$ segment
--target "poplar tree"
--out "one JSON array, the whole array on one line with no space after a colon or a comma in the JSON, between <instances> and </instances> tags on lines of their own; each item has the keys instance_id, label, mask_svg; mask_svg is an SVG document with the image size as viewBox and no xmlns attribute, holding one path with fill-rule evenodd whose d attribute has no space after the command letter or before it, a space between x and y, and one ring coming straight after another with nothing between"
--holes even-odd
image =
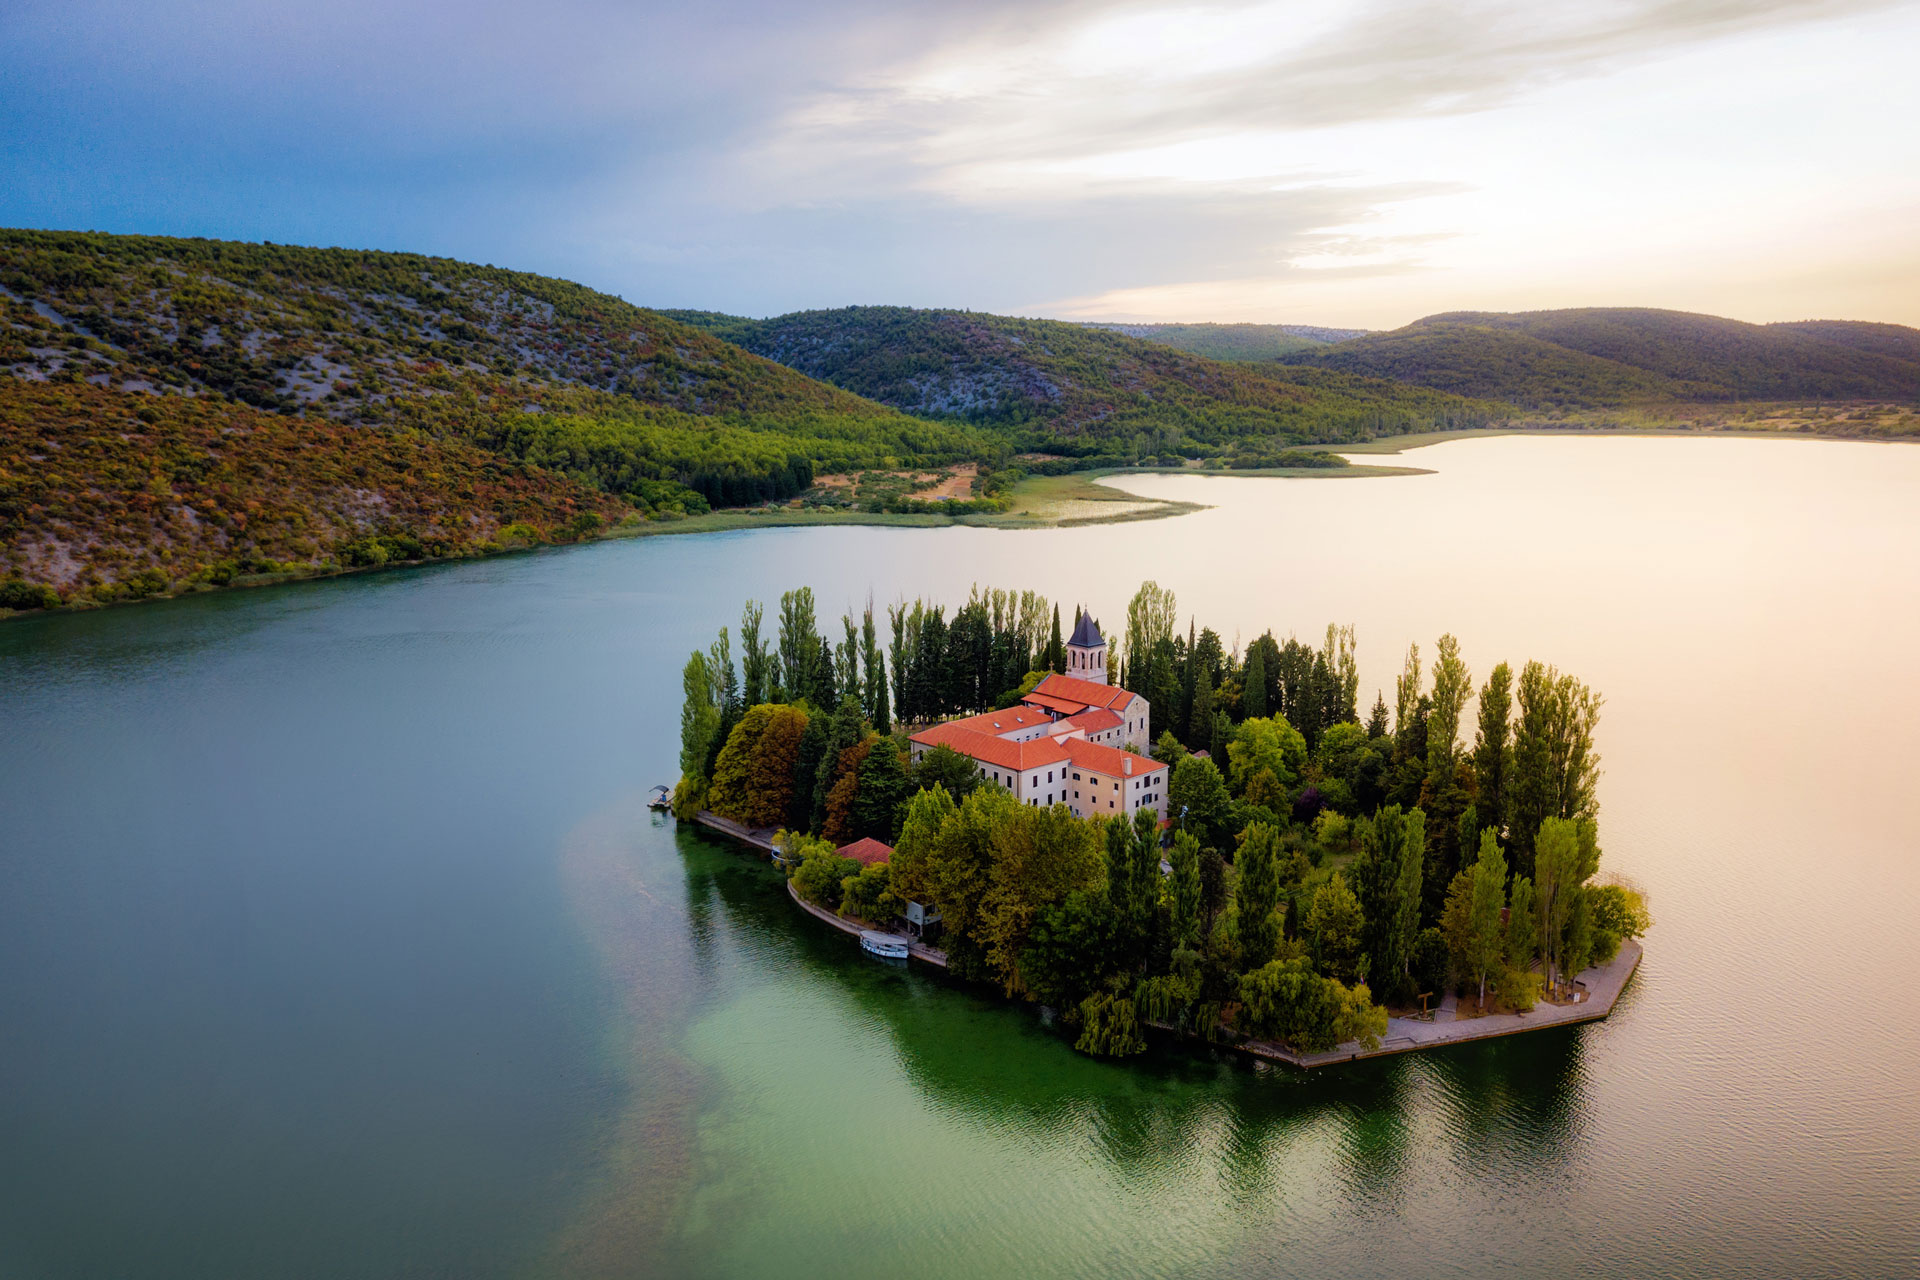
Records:
<instances>
[{"instance_id":1,"label":"poplar tree","mask_svg":"<svg viewBox=\"0 0 1920 1280\"><path fill-rule=\"evenodd\" d=\"M1275 829L1267 823L1255 822L1246 827L1236 861L1239 877L1236 893L1241 970L1249 972L1262 968L1273 959L1279 936L1279 924L1276 917L1279 893L1278 839Z\"/></svg>"},{"instance_id":2,"label":"poplar tree","mask_svg":"<svg viewBox=\"0 0 1920 1280\"><path fill-rule=\"evenodd\" d=\"M1451 773L1461 717L1467 700L1472 694L1471 673L1459 654L1458 640L1448 633L1439 638L1433 670L1432 706L1427 719L1427 768L1429 779L1444 778Z\"/></svg>"},{"instance_id":3,"label":"poplar tree","mask_svg":"<svg viewBox=\"0 0 1920 1280\"><path fill-rule=\"evenodd\" d=\"M1131 923L1137 935L1144 939L1151 936L1160 901L1162 882L1159 866L1160 862L1158 817L1153 810L1143 809L1136 813L1132 825L1132 868L1128 909Z\"/></svg>"},{"instance_id":4,"label":"poplar tree","mask_svg":"<svg viewBox=\"0 0 1920 1280\"><path fill-rule=\"evenodd\" d=\"M1550 817L1541 824L1535 846L1536 869L1534 879L1539 950L1550 990L1571 970L1570 961L1585 956L1568 956L1568 928L1578 914L1585 918L1580 905L1588 879L1597 871L1599 853L1592 823ZM1591 953L1590 932L1582 941L1582 950Z\"/></svg>"},{"instance_id":5,"label":"poplar tree","mask_svg":"<svg viewBox=\"0 0 1920 1280\"><path fill-rule=\"evenodd\" d=\"M1536 897L1532 880L1526 875L1515 875L1512 881L1505 938L1506 961L1512 969L1523 972L1530 970L1538 957L1538 928L1535 909Z\"/></svg>"},{"instance_id":6,"label":"poplar tree","mask_svg":"<svg viewBox=\"0 0 1920 1280\"><path fill-rule=\"evenodd\" d=\"M684 701L681 716L681 745L680 762L682 775L693 787L705 785L716 738L720 731L721 716L714 699L714 682L707 655L699 650L694 650L683 670Z\"/></svg>"},{"instance_id":7,"label":"poplar tree","mask_svg":"<svg viewBox=\"0 0 1920 1280\"><path fill-rule=\"evenodd\" d=\"M1141 586L1128 605L1124 647L1126 666L1123 684L1134 692L1154 696L1143 685L1146 662L1158 646L1172 643L1177 614L1174 592L1147 580Z\"/></svg>"},{"instance_id":8,"label":"poplar tree","mask_svg":"<svg viewBox=\"0 0 1920 1280\"><path fill-rule=\"evenodd\" d=\"M1506 831L1507 780L1511 765L1510 729L1512 676L1508 664L1503 662L1495 666L1479 693L1478 728L1473 755L1473 764L1477 796L1477 809L1481 823L1498 833Z\"/></svg>"},{"instance_id":9,"label":"poplar tree","mask_svg":"<svg viewBox=\"0 0 1920 1280\"><path fill-rule=\"evenodd\" d=\"M1410 727L1416 714L1421 695L1422 676L1418 645L1413 643L1408 650L1401 675L1396 679L1396 699L1394 731L1399 749L1405 754Z\"/></svg>"},{"instance_id":10,"label":"poplar tree","mask_svg":"<svg viewBox=\"0 0 1920 1280\"><path fill-rule=\"evenodd\" d=\"M779 682L788 700L808 697L815 688L819 648L813 591L804 586L783 593L780 600L778 643Z\"/></svg>"},{"instance_id":11,"label":"poplar tree","mask_svg":"<svg viewBox=\"0 0 1920 1280\"><path fill-rule=\"evenodd\" d=\"M1059 608L1056 603L1052 610L1051 632L1045 651L1045 668L1051 672L1064 673L1064 646L1061 628Z\"/></svg>"},{"instance_id":12,"label":"poplar tree","mask_svg":"<svg viewBox=\"0 0 1920 1280\"><path fill-rule=\"evenodd\" d=\"M1359 826L1362 847L1355 865L1358 892L1366 919L1370 980L1391 998L1404 992L1414 943L1418 933L1425 843L1425 815L1421 810L1403 811L1399 805L1390 805Z\"/></svg>"},{"instance_id":13,"label":"poplar tree","mask_svg":"<svg viewBox=\"0 0 1920 1280\"><path fill-rule=\"evenodd\" d=\"M887 672L878 646L876 622L872 603L870 598L863 614L861 629L864 711L875 731L883 735L891 734L892 728L888 694Z\"/></svg>"},{"instance_id":14,"label":"poplar tree","mask_svg":"<svg viewBox=\"0 0 1920 1280\"><path fill-rule=\"evenodd\" d=\"M1478 981L1479 988L1479 1007L1484 1010L1487 979L1500 965L1505 949L1500 916L1506 892L1507 863L1503 852L1492 831L1488 831L1482 836L1476 860L1470 872L1470 894L1467 915L1467 934L1464 949L1468 976Z\"/></svg>"},{"instance_id":15,"label":"poplar tree","mask_svg":"<svg viewBox=\"0 0 1920 1280\"><path fill-rule=\"evenodd\" d=\"M750 601L744 606L741 624L743 683L742 699L745 707L753 707L769 701L770 658L762 635L763 607L759 602Z\"/></svg>"},{"instance_id":16,"label":"poplar tree","mask_svg":"<svg viewBox=\"0 0 1920 1280\"><path fill-rule=\"evenodd\" d=\"M1170 855L1171 875L1171 929L1174 947L1178 949L1198 950L1202 939L1202 886L1199 843L1191 834L1182 831L1175 836Z\"/></svg>"},{"instance_id":17,"label":"poplar tree","mask_svg":"<svg viewBox=\"0 0 1920 1280\"><path fill-rule=\"evenodd\" d=\"M1531 660L1522 670L1517 689L1518 714L1515 726L1509 796L1509 856L1515 871L1536 879L1534 842L1545 819L1586 820L1595 816L1598 757L1592 742L1602 700L1577 679Z\"/></svg>"}]
</instances>

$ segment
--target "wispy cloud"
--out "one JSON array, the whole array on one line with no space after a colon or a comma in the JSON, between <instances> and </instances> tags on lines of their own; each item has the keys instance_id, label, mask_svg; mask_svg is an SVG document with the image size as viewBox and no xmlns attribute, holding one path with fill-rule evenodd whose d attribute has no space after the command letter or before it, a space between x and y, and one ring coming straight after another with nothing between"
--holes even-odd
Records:
<instances>
[{"instance_id":1,"label":"wispy cloud","mask_svg":"<svg viewBox=\"0 0 1920 1280\"><path fill-rule=\"evenodd\" d=\"M1478 0L1459 3L954 4L835 0L807 7L741 0L704 5L343 0L324 6L164 0L133 8L103 0L16 0L0 17L0 220L422 248L558 271L648 302L760 311L871 300L1097 314L1209 308L1238 315L1383 323L1439 305L1578 302L1632 286L1650 303L1714 298L1713 288L1662 284L1705 271L1750 305L1756 271L1823 220L1825 236L1873 249L1920 200L1920 144L1900 125L1920 104L1896 51L1920 36L1914 9L1884 0L1602 0L1574 5ZM1868 306L1853 260L1807 244L1805 260L1829 262L1835 299ZM1777 274L1795 299L1818 296L1803 264Z\"/></svg>"}]
</instances>

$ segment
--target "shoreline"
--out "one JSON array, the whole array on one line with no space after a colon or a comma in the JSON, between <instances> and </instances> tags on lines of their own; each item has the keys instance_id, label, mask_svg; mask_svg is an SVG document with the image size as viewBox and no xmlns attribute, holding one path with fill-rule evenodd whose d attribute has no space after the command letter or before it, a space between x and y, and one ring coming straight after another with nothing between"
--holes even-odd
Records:
<instances>
[{"instance_id":1,"label":"shoreline","mask_svg":"<svg viewBox=\"0 0 1920 1280\"><path fill-rule=\"evenodd\" d=\"M218 586L201 582L183 590L123 600L78 602L45 609L0 609L0 621L90 612L190 597L521 555L642 538L819 526L854 526L937 529L966 527L1015 531L1081 527L1173 518L1209 509L1208 504L1149 498L1098 482L1114 477L1149 475L1305 479L1367 479L1431 475L1431 468L1358 462L1342 468L1290 467L1239 470L1153 465L1072 472L1062 476L1026 477L1015 486L1014 494L1034 500L1036 488L1065 490L1055 497L1068 502L1113 503L1127 508L1111 514L1047 515L1043 506L988 515L949 516L938 513L897 513L799 508L734 508L680 519L614 527L587 538L374 566L321 568L293 573L248 575ZM1805 431L1726 428L1626 427L1528 424L1405 434L1357 442L1300 445L1299 450L1346 455L1395 455L1455 440L1520 435L1561 435L1695 439L1718 437L1870 444L1920 444L1920 438L1827 434Z\"/></svg>"},{"instance_id":2,"label":"shoreline","mask_svg":"<svg viewBox=\"0 0 1920 1280\"><path fill-rule=\"evenodd\" d=\"M1357 1041L1347 1041L1326 1052L1304 1053L1282 1044L1247 1037L1231 1041L1217 1041L1144 1019L1142 1024L1179 1042L1230 1051L1252 1059L1305 1070L1494 1039L1607 1019L1638 969L1645 950L1637 939L1624 939L1613 961L1576 975L1574 985L1585 990L1587 999L1577 1004L1557 1005L1542 1001L1525 1013L1491 1014L1456 1020L1457 998L1448 994L1430 1018L1388 1016L1388 1030L1377 1049L1363 1049ZM692 822L771 855L771 830L755 830L702 809ZM857 940L867 927L802 899L789 879L784 886L791 901L811 916ZM946 953L907 937L910 958L948 972Z\"/></svg>"}]
</instances>

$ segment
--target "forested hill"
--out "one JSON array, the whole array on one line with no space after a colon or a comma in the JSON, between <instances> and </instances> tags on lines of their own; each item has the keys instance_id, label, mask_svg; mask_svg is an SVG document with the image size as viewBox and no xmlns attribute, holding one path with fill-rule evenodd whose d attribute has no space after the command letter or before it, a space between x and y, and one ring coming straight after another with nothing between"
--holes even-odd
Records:
<instances>
[{"instance_id":1,"label":"forested hill","mask_svg":"<svg viewBox=\"0 0 1920 1280\"><path fill-rule=\"evenodd\" d=\"M1503 407L1344 372L1216 361L1111 330L1064 322L957 311L851 306L757 320L700 312L667 313L816 378L917 415L956 419L1014 431L1021 447L1147 455L1260 454L1298 443L1354 440L1409 431L1484 424L1504 417Z\"/></svg>"},{"instance_id":2,"label":"forested hill","mask_svg":"<svg viewBox=\"0 0 1920 1280\"><path fill-rule=\"evenodd\" d=\"M603 519L661 518L796 495L822 470L932 465L990 456L999 446L965 424L920 420L817 381L674 320L566 281L419 255L96 234L0 230L0 572L75 598L114 599L136 576L178 584L254 571L313 571L397 555L461 554L511 541L575 537ZM151 519L137 528L106 510L129 487L148 494ZM103 430L76 436L86 420Z\"/></svg>"},{"instance_id":3,"label":"forested hill","mask_svg":"<svg viewBox=\"0 0 1920 1280\"><path fill-rule=\"evenodd\" d=\"M1661 310L1599 308L1518 313L1459 312L1431 316L1399 329L1279 355L1287 363L1383 378L1538 409L1589 408L1667 402L1911 400L1920 396L1920 331L1900 326L1833 321L1757 325L1710 316Z\"/></svg>"},{"instance_id":4,"label":"forested hill","mask_svg":"<svg viewBox=\"0 0 1920 1280\"><path fill-rule=\"evenodd\" d=\"M1171 346L1210 359L1233 361L1273 361L1291 354L1314 351L1330 343L1363 336L1366 330L1329 328L1322 326L1245 323L1098 323L1088 325Z\"/></svg>"}]
</instances>

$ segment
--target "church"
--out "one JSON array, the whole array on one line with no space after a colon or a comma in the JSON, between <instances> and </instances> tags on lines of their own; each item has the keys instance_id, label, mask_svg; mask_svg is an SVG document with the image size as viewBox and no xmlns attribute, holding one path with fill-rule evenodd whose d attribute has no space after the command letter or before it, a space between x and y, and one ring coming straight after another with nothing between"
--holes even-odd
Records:
<instances>
[{"instance_id":1,"label":"church","mask_svg":"<svg viewBox=\"0 0 1920 1280\"><path fill-rule=\"evenodd\" d=\"M1066 673L1049 673L1017 706L941 723L911 735L909 752L916 764L931 747L944 745L972 760L983 778L1011 791L1021 802L1042 807L1064 802L1078 817L1132 817L1143 808L1166 820L1168 767L1143 754L1148 745L1149 705L1145 698L1108 682L1108 645L1090 616L1082 611L1065 650Z\"/></svg>"}]
</instances>

